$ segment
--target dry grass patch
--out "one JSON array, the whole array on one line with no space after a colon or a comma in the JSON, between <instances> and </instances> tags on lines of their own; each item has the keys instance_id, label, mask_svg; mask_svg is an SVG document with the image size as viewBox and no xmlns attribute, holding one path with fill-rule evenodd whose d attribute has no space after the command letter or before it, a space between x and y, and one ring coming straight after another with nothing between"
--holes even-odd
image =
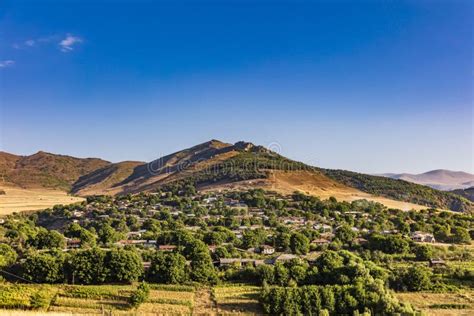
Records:
<instances>
[{"instance_id":1,"label":"dry grass patch","mask_svg":"<svg viewBox=\"0 0 474 316\"><path fill-rule=\"evenodd\" d=\"M7 215L16 212L35 210L38 210L48 208L58 204L69 204L83 201L83 198L72 196L63 191L47 189L27 189L11 186L1 185L0 189L5 191L6 194L0 196L0 215Z\"/></svg>"},{"instance_id":2,"label":"dry grass patch","mask_svg":"<svg viewBox=\"0 0 474 316\"><path fill-rule=\"evenodd\" d=\"M256 315L263 314L258 298L260 291L260 287L243 285L242 286L236 285L238 286L218 286L213 289L214 293L214 298L217 305L218 314L233 314Z\"/></svg>"},{"instance_id":3,"label":"dry grass patch","mask_svg":"<svg viewBox=\"0 0 474 316\"><path fill-rule=\"evenodd\" d=\"M427 315L436 315L440 316L445 315L474 315L474 291L466 291L468 292L456 293L397 293L396 296L399 300L412 304L416 309L424 311Z\"/></svg>"},{"instance_id":4,"label":"dry grass patch","mask_svg":"<svg viewBox=\"0 0 474 316\"><path fill-rule=\"evenodd\" d=\"M4 310L0 309L0 315L5 316L37 316L44 315L44 312L33 311L29 311L9 310ZM57 311L55 312L48 312L48 316L68 316L72 315L72 312L66 311ZM77 315L79 314L74 314Z\"/></svg>"},{"instance_id":5,"label":"dry grass patch","mask_svg":"<svg viewBox=\"0 0 474 316\"><path fill-rule=\"evenodd\" d=\"M152 290L151 289L148 302L168 303L192 306L194 298L194 292L188 292L166 291L162 291Z\"/></svg>"},{"instance_id":6,"label":"dry grass patch","mask_svg":"<svg viewBox=\"0 0 474 316\"><path fill-rule=\"evenodd\" d=\"M166 304L146 303L142 303L136 311L138 315L190 315L192 312L188 306L172 304Z\"/></svg>"}]
</instances>

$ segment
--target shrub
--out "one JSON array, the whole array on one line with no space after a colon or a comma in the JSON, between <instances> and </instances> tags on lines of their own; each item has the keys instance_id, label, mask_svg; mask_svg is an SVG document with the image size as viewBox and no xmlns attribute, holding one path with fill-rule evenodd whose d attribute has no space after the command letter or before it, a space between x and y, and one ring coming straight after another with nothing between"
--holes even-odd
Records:
<instances>
[{"instance_id":1,"label":"shrub","mask_svg":"<svg viewBox=\"0 0 474 316\"><path fill-rule=\"evenodd\" d=\"M129 302L131 307L136 308L137 308L148 299L149 295L150 289L149 285L144 282L142 282L132 294L130 297Z\"/></svg>"}]
</instances>

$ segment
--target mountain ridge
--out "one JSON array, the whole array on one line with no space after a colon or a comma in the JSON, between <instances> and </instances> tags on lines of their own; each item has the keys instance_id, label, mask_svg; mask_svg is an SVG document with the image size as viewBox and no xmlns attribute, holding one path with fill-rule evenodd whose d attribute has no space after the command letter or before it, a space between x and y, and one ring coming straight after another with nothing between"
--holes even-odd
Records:
<instances>
[{"instance_id":1,"label":"mountain ridge","mask_svg":"<svg viewBox=\"0 0 474 316\"><path fill-rule=\"evenodd\" d=\"M103 194L112 195L155 191L165 186L177 186L191 184L202 190L212 189L216 190L242 188L262 188L288 193L300 191L326 198L333 196L346 201L365 198L380 201L395 208L400 206L395 201L407 203L404 208L408 209L423 206L460 211L473 211L473 204L461 196L401 180L361 174L349 171L324 169L307 165L284 157L262 146L242 141L231 144L214 139L162 157L149 162L129 161L113 163L97 158L78 158L41 152L28 156L20 156L0 152L0 169L6 177L7 181L26 187L36 184L38 186L59 188L80 196Z\"/></svg>"},{"instance_id":2,"label":"mountain ridge","mask_svg":"<svg viewBox=\"0 0 474 316\"><path fill-rule=\"evenodd\" d=\"M428 186L440 190L449 191L459 189L465 189L474 186L474 175L463 171L454 171L443 169L437 169L419 174L401 173L388 173L378 175L396 179L404 180L406 181Z\"/></svg>"}]
</instances>

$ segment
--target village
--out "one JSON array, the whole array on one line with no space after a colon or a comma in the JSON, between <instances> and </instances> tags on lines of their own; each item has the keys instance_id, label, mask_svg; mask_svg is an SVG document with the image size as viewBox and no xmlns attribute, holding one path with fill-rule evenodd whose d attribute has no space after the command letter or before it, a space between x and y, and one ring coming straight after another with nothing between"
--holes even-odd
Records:
<instances>
[{"instance_id":1,"label":"village","mask_svg":"<svg viewBox=\"0 0 474 316\"><path fill-rule=\"evenodd\" d=\"M375 234L381 236L396 236L410 242L422 244L431 244L437 242L433 233L419 230L412 231L411 227L398 227L395 223L402 212L385 210L383 206L362 201L347 204L347 208L338 210L324 209L318 213L305 211L300 195L283 196L272 192L255 191L237 199L234 192L218 192L199 194L172 195L168 192L115 198L105 197L90 198L87 203L64 213L62 217L57 218L52 222L62 221L64 230L68 224L77 224L83 227L97 227L103 224L109 225L119 232L114 239L104 243L102 247L135 247L139 249L167 252L180 251L178 243L163 243L163 222L172 223L179 229L190 233L205 241L214 261L214 265L219 268L270 265L299 258L311 264L321 252L327 249L339 249L343 242L355 249L370 248L370 237ZM78 238L66 237L65 251L82 248L83 242ZM291 233L301 233L303 249L292 249L290 243ZM48 217L40 218L40 223L49 221ZM150 263L144 260L143 267L148 268ZM388 216L381 226L381 217ZM349 240L340 240L346 237L349 228ZM224 256L219 249L227 249ZM417 222L412 220L412 226L416 227ZM260 200L256 200L252 194L257 195ZM313 200L319 203L325 204L318 200Z\"/></svg>"}]
</instances>

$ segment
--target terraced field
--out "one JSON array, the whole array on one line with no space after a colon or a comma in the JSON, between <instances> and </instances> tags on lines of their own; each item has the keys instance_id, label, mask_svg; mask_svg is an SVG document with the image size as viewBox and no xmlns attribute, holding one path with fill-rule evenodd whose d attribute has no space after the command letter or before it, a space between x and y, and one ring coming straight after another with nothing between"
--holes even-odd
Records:
<instances>
[{"instance_id":1,"label":"terraced field","mask_svg":"<svg viewBox=\"0 0 474 316\"><path fill-rule=\"evenodd\" d=\"M0 315L16 316L37 315L105 315L226 315L262 315L263 312L258 301L260 287L234 284L216 286L212 288L203 287L199 288L183 285L171 285L151 284L149 298L135 310L129 306L129 297L135 289L137 285L103 285L99 286L57 285L19 285L8 283L0 283ZM395 295L399 300L410 303L417 309L427 315L443 316L460 315L474 315L474 292L467 290L454 293L399 293Z\"/></svg>"},{"instance_id":2,"label":"terraced field","mask_svg":"<svg viewBox=\"0 0 474 316\"><path fill-rule=\"evenodd\" d=\"M27 316L33 308L38 315L46 312L61 315L144 315L171 314L189 315L193 312L195 288L191 286L151 285L150 295L146 302L142 304L136 309L132 309L129 304L129 298L136 286L132 285L77 286L27 285L0 284L0 315L11 313L15 315L21 315L22 309Z\"/></svg>"}]
</instances>

